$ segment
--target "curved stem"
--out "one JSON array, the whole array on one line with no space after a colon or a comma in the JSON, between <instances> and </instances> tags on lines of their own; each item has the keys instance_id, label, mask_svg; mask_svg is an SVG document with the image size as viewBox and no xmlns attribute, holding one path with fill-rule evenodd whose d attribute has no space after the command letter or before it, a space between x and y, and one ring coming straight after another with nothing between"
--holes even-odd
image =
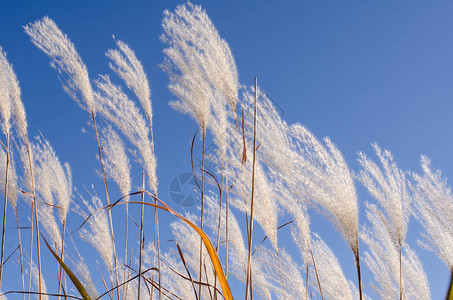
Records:
<instances>
[{"instance_id":1,"label":"curved stem","mask_svg":"<svg viewBox=\"0 0 453 300\"><path fill-rule=\"evenodd\" d=\"M7 208L8 190L8 173L10 160L9 151L9 135L10 134L6 133L6 140L7 144L6 149L6 162L5 183L4 198L3 217L2 238L2 245L0 263L0 290L1 288L2 279L3 271L4 253L5 243L5 239L6 217Z\"/></svg>"}]
</instances>

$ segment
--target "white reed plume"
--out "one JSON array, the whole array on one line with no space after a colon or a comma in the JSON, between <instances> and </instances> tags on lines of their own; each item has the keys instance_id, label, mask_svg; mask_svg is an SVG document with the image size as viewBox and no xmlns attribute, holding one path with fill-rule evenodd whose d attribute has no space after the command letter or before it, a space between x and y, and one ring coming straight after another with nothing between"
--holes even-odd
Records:
<instances>
[{"instance_id":1,"label":"white reed plume","mask_svg":"<svg viewBox=\"0 0 453 300\"><path fill-rule=\"evenodd\" d=\"M161 253L161 267L159 271L161 276L161 283L166 292L170 292L183 299L195 299L194 289L190 280L188 280L189 277L177 250L172 249L166 253ZM154 264L154 259L157 255L156 248L153 243L148 243L145 247L143 252L144 270L151 268ZM157 273L153 270L146 273L151 279L151 273ZM197 280L192 274L191 272L192 279ZM185 259L185 253L183 253Z\"/></svg>"},{"instance_id":2,"label":"white reed plume","mask_svg":"<svg viewBox=\"0 0 453 300\"><path fill-rule=\"evenodd\" d=\"M306 294L305 286L305 282L303 278L302 271L299 266L284 249L280 249L278 254L274 251L262 248L255 253L257 259L262 267L261 274L254 273L254 276L264 276L274 292L276 299L304 299Z\"/></svg>"},{"instance_id":3,"label":"white reed plume","mask_svg":"<svg viewBox=\"0 0 453 300\"><path fill-rule=\"evenodd\" d=\"M371 224L371 228L365 227L361 234L362 239L368 247L369 251L365 252L364 260L366 265L371 271L374 277L374 281L371 285L377 294L382 298L387 298L396 299L400 298L400 246L396 235L392 233L391 226L383 212L375 205L371 204L367 204L367 218Z\"/></svg>"},{"instance_id":4,"label":"white reed plume","mask_svg":"<svg viewBox=\"0 0 453 300\"><path fill-rule=\"evenodd\" d=\"M157 192L156 159L154 155L154 151L152 141L150 141L150 129L135 103L127 97L120 87L112 83L108 76L100 76L97 85L100 91L96 96L98 111L117 127L129 140L136 148L136 150L140 153L140 157L136 156L136 158L149 176L149 183L153 191Z\"/></svg>"},{"instance_id":5,"label":"white reed plume","mask_svg":"<svg viewBox=\"0 0 453 300\"><path fill-rule=\"evenodd\" d=\"M404 269L403 270L404 275L405 291L407 299L414 299L418 300L431 299L431 295L430 290L428 279L423 267L418 257L414 251L409 248L410 247L406 245L402 247L404 251L403 262Z\"/></svg>"},{"instance_id":6,"label":"white reed plume","mask_svg":"<svg viewBox=\"0 0 453 300\"><path fill-rule=\"evenodd\" d=\"M129 159L127 156L125 146L123 142L116 132L109 125L106 129L102 130L101 139L101 143L103 150L106 155L105 163L104 165L107 177L113 179L118 186L122 195L124 196L129 194L131 189L131 185L130 166ZM130 196L125 196L125 200L126 202Z\"/></svg>"},{"instance_id":7,"label":"white reed plume","mask_svg":"<svg viewBox=\"0 0 453 300\"><path fill-rule=\"evenodd\" d=\"M414 194L415 206L417 211L416 215L424 227L426 231L423 235L423 246L437 255L447 266L453 273L453 225L453 197L451 190L447 185L446 180L442 178L442 173L438 170L433 170L430 161L426 156L422 156L421 161L421 165L424 172L424 175L413 174L413 178L415 179L416 185L412 187Z\"/></svg>"},{"instance_id":8,"label":"white reed plume","mask_svg":"<svg viewBox=\"0 0 453 300\"><path fill-rule=\"evenodd\" d=\"M353 284L348 282L337 259L332 251L322 239L316 234L314 234L314 239L312 239L312 245L313 253L324 299L355 299L353 289L351 289L350 284L354 286ZM311 279L311 285L315 290L319 290L317 279L312 276Z\"/></svg>"},{"instance_id":9,"label":"white reed plume","mask_svg":"<svg viewBox=\"0 0 453 300\"><path fill-rule=\"evenodd\" d=\"M206 12L199 6L188 3L176 7L175 12L166 11L162 24L164 29L162 40L170 46L163 51L167 57L164 67L168 72L172 81L170 88L181 100L179 107L196 119L202 129L209 112L209 99L190 99L188 93L201 96L209 96L209 91L205 94L199 89L211 87L222 95L229 104L232 111L236 116L236 106L238 95L238 72L231 51L226 41L221 38Z\"/></svg>"},{"instance_id":10,"label":"white reed plume","mask_svg":"<svg viewBox=\"0 0 453 300\"><path fill-rule=\"evenodd\" d=\"M2 129L5 135L9 135L11 126L11 108L12 104L11 97L12 99L11 78L12 80L9 70L10 66L6 58L6 54L0 46L0 107L1 123Z\"/></svg>"},{"instance_id":11,"label":"white reed plume","mask_svg":"<svg viewBox=\"0 0 453 300\"><path fill-rule=\"evenodd\" d=\"M8 127L8 115L12 116L12 120L18 135L22 139L28 140L27 123L25 110L21 98L21 92L16 75L11 65L6 59L6 53L2 51L1 45L0 48L0 80L1 84L0 91L0 107L2 116L5 121L5 126ZM9 104L4 102L5 90L9 99ZM10 109L10 113L6 111Z\"/></svg>"},{"instance_id":12,"label":"white reed plume","mask_svg":"<svg viewBox=\"0 0 453 300\"><path fill-rule=\"evenodd\" d=\"M19 193L18 186L18 178L16 172L13 156L10 156L10 163L8 169L8 201L13 208L17 217L17 209L18 191ZM3 195L5 191L5 184L6 174L4 166L6 166L7 155L3 147L0 147L0 190Z\"/></svg>"},{"instance_id":13,"label":"white reed plume","mask_svg":"<svg viewBox=\"0 0 453 300\"><path fill-rule=\"evenodd\" d=\"M58 27L53 20L48 17L42 19L29 24L24 27L26 33L30 36L33 43L51 58L51 65L57 72L65 90L83 109L90 113L95 112L95 107L93 93L89 78L87 69L85 65L76 50L73 44L69 39Z\"/></svg>"},{"instance_id":14,"label":"white reed plume","mask_svg":"<svg viewBox=\"0 0 453 300\"><path fill-rule=\"evenodd\" d=\"M83 227L80 231L80 236L94 247L101 257L105 265L110 272L113 270L114 260L112 242L112 238L110 233L108 221L106 213L104 210L97 210L102 207L101 201L97 196L93 195L91 198L91 204L80 196L81 200L85 206L92 215L87 221L89 228ZM85 219L89 216L87 213L79 207L76 207L78 213Z\"/></svg>"},{"instance_id":15,"label":"white reed plume","mask_svg":"<svg viewBox=\"0 0 453 300\"><path fill-rule=\"evenodd\" d=\"M295 124L290 127L290 133L293 143L298 155L294 158L293 165L296 169L295 175L297 180L304 189L307 198L326 215L339 231L347 242L352 250L357 259L359 255L358 240L358 212L356 191L352 177L348 167L342 155L335 145L327 138L324 139L326 146L319 142L309 130L299 124Z\"/></svg>"},{"instance_id":16,"label":"white reed plume","mask_svg":"<svg viewBox=\"0 0 453 300\"><path fill-rule=\"evenodd\" d=\"M110 68L118 74L125 82L129 89L131 89L139 100L145 112L145 114L150 124L150 128L152 128L152 118L151 95L148 80L141 63L137 58L133 50L125 43L119 40L115 40L119 50L107 50L106 55L111 61L109 64Z\"/></svg>"},{"instance_id":17,"label":"white reed plume","mask_svg":"<svg viewBox=\"0 0 453 300\"><path fill-rule=\"evenodd\" d=\"M58 214L61 221L63 224L65 222L72 196L72 173L68 162L62 165L55 152L48 141L43 138L38 138L38 142L33 144L32 147L35 161L34 168L36 176L35 182L37 191L43 198L45 202L52 205L54 204L58 206Z\"/></svg>"},{"instance_id":18,"label":"white reed plume","mask_svg":"<svg viewBox=\"0 0 453 300\"><path fill-rule=\"evenodd\" d=\"M359 161L363 168L357 176L358 180L367 188L369 192L378 202L383 209L389 222L388 226L392 230L392 234L396 235L399 248L401 248L405 239L408 225L410 212L410 207L412 200L408 190L407 183L404 172L400 170L394 161L391 153L387 150L382 151L377 144L373 144L374 148L383 168L382 169L374 162L368 158L362 153L359 153Z\"/></svg>"}]
</instances>

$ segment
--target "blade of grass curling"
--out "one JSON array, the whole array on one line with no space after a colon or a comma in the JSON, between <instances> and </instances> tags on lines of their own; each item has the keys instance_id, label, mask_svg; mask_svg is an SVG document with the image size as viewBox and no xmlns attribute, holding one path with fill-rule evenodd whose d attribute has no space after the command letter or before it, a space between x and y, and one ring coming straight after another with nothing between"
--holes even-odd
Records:
<instances>
[{"instance_id":1,"label":"blade of grass curling","mask_svg":"<svg viewBox=\"0 0 453 300\"><path fill-rule=\"evenodd\" d=\"M80 281L78 279L65 263L62 260L52 249L49 245L46 239L41 235L46 245L58 262L63 268L77 289L84 300L91 300L91 299L87 292Z\"/></svg>"}]
</instances>

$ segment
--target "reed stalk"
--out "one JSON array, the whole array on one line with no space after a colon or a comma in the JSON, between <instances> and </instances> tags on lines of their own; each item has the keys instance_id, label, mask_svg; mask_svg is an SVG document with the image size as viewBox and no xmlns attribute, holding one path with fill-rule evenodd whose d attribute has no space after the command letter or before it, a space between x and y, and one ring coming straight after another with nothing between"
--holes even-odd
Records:
<instances>
[{"instance_id":1,"label":"reed stalk","mask_svg":"<svg viewBox=\"0 0 453 300\"><path fill-rule=\"evenodd\" d=\"M0 262L0 290L1 288L2 278L3 272L4 252L5 244L5 240L6 218L7 207L8 191L8 173L10 161L9 145L10 137L9 133L6 133L6 160L5 185L4 198L3 217L2 238L2 246Z\"/></svg>"},{"instance_id":2,"label":"reed stalk","mask_svg":"<svg viewBox=\"0 0 453 300\"><path fill-rule=\"evenodd\" d=\"M359 249L358 249L357 250L357 254L355 255L356 265L358 277L359 290L359 294L360 300L364 299L363 298L362 290L361 273L360 260ZM358 245L357 247L358 248Z\"/></svg>"},{"instance_id":3,"label":"reed stalk","mask_svg":"<svg viewBox=\"0 0 453 300\"><path fill-rule=\"evenodd\" d=\"M65 234L66 224L66 220L64 220L62 226L62 230L63 230L62 234L61 249L61 253L60 257L63 262L64 260L64 244ZM60 294L61 286L62 288L62 280L61 282L62 275L62 267L60 264L59 268L58 283L58 294ZM57 298L60 299L60 296Z\"/></svg>"},{"instance_id":4,"label":"reed stalk","mask_svg":"<svg viewBox=\"0 0 453 300\"><path fill-rule=\"evenodd\" d=\"M18 212L16 208L15 212L17 225L18 230L18 234L20 257L20 263L22 286L22 291L26 292L25 291L24 275L23 260L23 253L22 248L21 235L20 230L21 230L20 226ZM25 293L23 293L23 300L25 300Z\"/></svg>"},{"instance_id":5,"label":"reed stalk","mask_svg":"<svg viewBox=\"0 0 453 300\"><path fill-rule=\"evenodd\" d=\"M400 300L404 299L403 298L403 293L402 276L402 252L401 245L400 243L399 254L399 278L400 296Z\"/></svg>"},{"instance_id":6,"label":"reed stalk","mask_svg":"<svg viewBox=\"0 0 453 300\"><path fill-rule=\"evenodd\" d=\"M453 268L451 271L451 277L449 289L446 297L446 300L453 300Z\"/></svg>"},{"instance_id":7,"label":"reed stalk","mask_svg":"<svg viewBox=\"0 0 453 300\"><path fill-rule=\"evenodd\" d=\"M253 290L251 287L251 254L252 245L253 223L254 204L255 178L256 151L256 144L257 122L257 77L255 77L255 93L254 116L254 127L253 150L252 175L251 203L250 219L250 223L248 226L248 255L246 289L245 300L247 300L249 295L249 287L250 289L250 298L253 299Z\"/></svg>"},{"instance_id":8,"label":"reed stalk","mask_svg":"<svg viewBox=\"0 0 453 300\"><path fill-rule=\"evenodd\" d=\"M102 152L100 142L95 115L93 110L92 112L91 110L91 114L97 142L98 146L99 159L100 159L101 166L104 183L106 194L106 196L107 204L110 205L109 194L107 182L104 165L102 156ZM114 266L116 277L116 285L118 286L119 282L118 275L117 263L117 259L114 234L113 225L112 219L111 212L110 209L108 212L110 225L110 229L112 238L112 242L114 258ZM117 289L117 299L120 300L119 291L119 289Z\"/></svg>"},{"instance_id":9,"label":"reed stalk","mask_svg":"<svg viewBox=\"0 0 453 300\"><path fill-rule=\"evenodd\" d=\"M318 285L320 292L321 298L324 299L323 296L322 290L319 277L318 274L316 265L313 253L311 249L310 250L311 255L313 263L313 264L315 271L316 276ZM307 279L308 277L308 271L307 273ZM307 267L308 269L308 264Z\"/></svg>"},{"instance_id":10,"label":"reed stalk","mask_svg":"<svg viewBox=\"0 0 453 300\"><path fill-rule=\"evenodd\" d=\"M127 261L128 239L128 221L129 217L128 210L128 204L126 201L126 212L125 231L125 247L124 260L125 265ZM124 298L126 294L127 288L127 283L126 285L122 290L123 293L122 298L123 300L126 298ZM124 281L126 277L126 268L124 268L123 276L124 280L123 278Z\"/></svg>"},{"instance_id":11,"label":"reed stalk","mask_svg":"<svg viewBox=\"0 0 453 300\"><path fill-rule=\"evenodd\" d=\"M201 213L200 226L201 230L203 230L203 226L204 204L204 171L205 151L205 140L206 132L205 128L202 128L202 161L201 174L202 178L201 187ZM199 282L201 283L202 281L203 257L202 258L203 246L203 242L201 238L200 239L200 254L199 275ZM202 286L200 283L199 288L199 293L200 299L202 298L201 294L201 290Z\"/></svg>"},{"instance_id":12,"label":"reed stalk","mask_svg":"<svg viewBox=\"0 0 453 300\"><path fill-rule=\"evenodd\" d=\"M142 253L144 245L143 228L143 222L144 202L144 193L142 193L141 196L141 203L142 201L141 207L140 228L140 243L139 256L139 260L138 275L139 273L138 282L138 300L140 300L141 288L141 283L142 257ZM145 190L145 174L143 170L142 175L142 190Z\"/></svg>"}]
</instances>

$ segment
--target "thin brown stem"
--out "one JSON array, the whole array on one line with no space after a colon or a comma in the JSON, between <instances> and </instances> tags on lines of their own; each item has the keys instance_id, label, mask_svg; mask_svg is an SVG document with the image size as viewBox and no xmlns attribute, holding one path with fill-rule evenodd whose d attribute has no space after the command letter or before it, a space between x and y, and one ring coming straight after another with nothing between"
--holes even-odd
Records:
<instances>
[{"instance_id":1,"label":"thin brown stem","mask_svg":"<svg viewBox=\"0 0 453 300\"><path fill-rule=\"evenodd\" d=\"M65 236L66 220L64 220L62 226L63 226L62 230L63 229L61 245L61 260L64 261L64 242ZM58 283L58 294L60 294L60 292L62 285L62 280L61 282L62 274L62 267L60 264L59 268ZM57 298L60 299L60 296Z\"/></svg>"},{"instance_id":2,"label":"thin brown stem","mask_svg":"<svg viewBox=\"0 0 453 300\"><path fill-rule=\"evenodd\" d=\"M227 191L225 196L226 208L226 238L226 251L225 270L225 275L227 279L228 273L228 259L229 241L229 237L228 233L229 225L228 223L229 219L229 210L228 195L228 191Z\"/></svg>"},{"instance_id":3,"label":"thin brown stem","mask_svg":"<svg viewBox=\"0 0 453 300\"><path fill-rule=\"evenodd\" d=\"M253 223L254 206L255 176L256 152L256 144L257 122L257 79L255 76L255 94L254 117L254 127L253 150L252 174L251 202L250 223L248 233L249 231L248 242L248 259L246 287L246 291L245 300L249 299L248 298L249 292L249 286L250 288L250 296L252 300L253 295L253 291L251 287L251 278L252 274L251 267L251 257L252 245Z\"/></svg>"},{"instance_id":4,"label":"thin brown stem","mask_svg":"<svg viewBox=\"0 0 453 300\"><path fill-rule=\"evenodd\" d=\"M21 273L22 287L22 291L26 292L25 291L24 275L23 260L23 253L22 248L20 226L18 212L16 208L15 212L18 230L19 247L20 255L20 265ZM25 299L25 292L23 295L23 300Z\"/></svg>"},{"instance_id":5,"label":"thin brown stem","mask_svg":"<svg viewBox=\"0 0 453 300\"><path fill-rule=\"evenodd\" d=\"M110 205L109 195L107 182L107 178L105 172L103 160L102 156L102 152L100 142L94 111L91 111L91 114L97 142L98 146L99 159L100 159L101 166L104 183L106 195L107 204ZM117 259L115 243L113 225L111 213L110 209L108 213L109 215L110 228L112 239L112 243L114 258L114 267L116 275L116 285L118 286L119 281L118 276L117 263ZM120 300L119 291L119 289L117 289L117 296L118 300Z\"/></svg>"},{"instance_id":6,"label":"thin brown stem","mask_svg":"<svg viewBox=\"0 0 453 300\"><path fill-rule=\"evenodd\" d=\"M9 150L9 137L10 137L8 133L6 133L6 158L5 187L4 196L3 217L2 238L1 260L0 258L0 290L1 288L2 279L3 271L4 253L5 245L5 240L6 218L7 207L8 191L8 174L10 161Z\"/></svg>"},{"instance_id":7,"label":"thin brown stem","mask_svg":"<svg viewBox=\"0 0 453 300\"><path fill-rule=\"evenodd\" d=\"M401 246L400 244L399 253L399 277L400 295L400 300L404 299L403 298L403 293L402 276L402 251Z\"/></svg>"},{"instance_id":8,"label":"thin brown stem","mask_svg":"<svg viewBox=\"0 0 453 300\"><path fill-rule=\"evenodd\" d=\"M312 250L313 249L310 249L311 257L312 257L313 265L314 267L317 280L319 289L321 296L322 300L323 299L323 295L321 286L320 281L318 274L316 265L314 256Z\"/></svg>"},{"instance_id":9,"label":"thin brown stem","mask_svg":"<svg viewBox=\"0 0 453 300\"><path fill-rule=\"evenodd\" d=\"M358 275L359 291L360 300L364 299L363 298L362 291L361 272L360 261L360 256L358 254L355 257L356 261L357 273ZM357 254L358 253L359 253L359 250L357 250Z\"/></svg>"},{"instance_id":10,"label":"thin brown stem","mask_svg":"<svg viewBox=\"0 0 453 300\"><path fill-rule=\"evenodd\" d=\"M126 264L127 260L127 254L128 236L128 221L129 217L128 210L128 204L126 201L126 209L125 234L125 246L124 261ZM124 300L125 298L125 292L127 288L127 283L126 286L122 288L123 296L122 294L122 299ZM126 278L126 268L124 268L123 277L124 278Z\"/></svg>"},{"instance_id":11,"label":"thin brown stem","mask_svg":"<svg viewBox=\"0 0 453 300\"><path fill-rule=\"evenodd\" d=\"M206 133L205 128L202 128L202 158L201 177L202 175L201 184L201 214L200 227L203 231L203 227L204 205L204 170L205 148L205 139ZM201 283L202 279L203 259L202 253L203 251L203 242L201 238L200 239L200 257L199 276L199 280ZM201 300L201 285L199 285L199 294Z\"/></svg>"},{"instance_id":12,"label":"thin brown stem","mask_svg":"<svg viewBox=\"0 0 453 300\"><path fill-rule=\"evenodd\" d=\"M143 238L144 240L143 231L143 224L144 198L144 193L142 193L141 196L141 201L142 203L141 208L140 229L140 242L139 257L139 261L138 274L141 274L142 266L142 253L144 245L144 243ZM138 300L140 300L141 288L141 277L143 276L139 276L138 279ZM145 174L143 171L142 176L142 189L145 190Z\"/></svg>"},{"instance_id":13,"label":"thin brown stem","mask_svg":"<svg viewBox=\"0 0 453 300\"><path fill-rule=\"evenodd\" d=\"M161 275L160 271L161 269L160 250L159 228L158 211L156 205L154 208L155 222L154 238L155 246L157 249L157 263L159 272L158 273L158 284L160 288L161 286ZM159 287L159 300L163 299L162 298L162 291ZM157 201L155 198L153 203L157 205ZM157 191L154 191L154 193L157 198Z\"/></svg>"}]
</instances>

